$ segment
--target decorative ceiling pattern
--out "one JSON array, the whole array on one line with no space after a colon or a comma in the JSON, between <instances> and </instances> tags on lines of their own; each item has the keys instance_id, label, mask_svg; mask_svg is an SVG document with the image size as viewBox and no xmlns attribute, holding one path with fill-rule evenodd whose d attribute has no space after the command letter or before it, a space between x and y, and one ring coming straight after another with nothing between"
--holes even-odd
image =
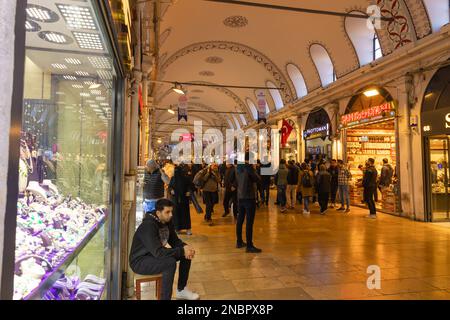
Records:
<instances>
[{"instance_id":1,"label":"decorative ceiling pattern","mask_svg":"<svg viewBox=\"0 0 450 320\"><path fill-rule=\"evenodd\" d=\"M205 76L210 78L210 82L196 81L200 83L208 83L255 86L265 86L269 82L273 82L279 90L284 107L299 99L294 82L287 70L288 63L297 66L306 85L308 93L320 88L322 84L317 68L310 54L310 46L314 43L322 45L328 52L338 79L356 70L361 67L358 53L345 27L345 18L326 15L308 14L193 0L178 0L164 5L161 27L161 50L164 54L158 69L158 80L186 82L190 80L203 80ZM372 5L380 6L382 17L392 18L392 22L381 22L381 29L376 30L383 55L388 55L423 38L432 33L432 24L423 0L342 0L336 1L278 0L276 4L284 6L341 12L351 12L356 11L366 14L368 7ZM244 89L206 88L199 97L198 102L218 110L223 107L230 112L237 107L245 112L245 119L250 125L254 120L251 112L244 100L251 95L253 90ZM155 93L156 101L172 104L176 96L171 96L164 86ZM272 113L276 110L272 97L266 89L268 105ZM274 4L273 0L259 0L254 2ZM367 26L363 21L360 26ZM188 88L189 92L197 92ZM190 15L184 14L189 10Z\"/></svg>"}]
</instances>

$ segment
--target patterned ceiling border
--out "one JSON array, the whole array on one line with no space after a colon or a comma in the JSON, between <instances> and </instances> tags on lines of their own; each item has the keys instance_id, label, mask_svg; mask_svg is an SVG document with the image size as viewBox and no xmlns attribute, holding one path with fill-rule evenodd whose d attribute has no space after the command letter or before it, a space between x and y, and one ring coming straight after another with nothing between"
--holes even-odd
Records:
<instances>
[{"instance_id":1,"label":"patterned ceiling border","mask_svg":"<svg viewBox=\"0 0 450 320\"><path fill-rule=\"evenodd\" d=\"M416 33L418 39L421 39L431 34L432 30L430 19L426 8L423 0L404 0L407 8L412 18Z\"/></svg>"},{"instance_id":2,"label":"patterned ceiling border","mask_svg":"<svg viewBox=\"0 0 450 320\"><path fill-rule=\"evenodd\" d=\"M254 60L265 67L266 71L270 72L281 92L284 104L286 105L293 101L294 94L289 82L280 68L273 63L269 58L260 52L248 46L234 42L218 41L210 41L206 42L196 43L181 49L175 53L162 64L160 70L160 74L164 74L165 70L173 63L180 58L192 53L210 50L226 50L242 54Z\"/></svg>"}]
</instances>

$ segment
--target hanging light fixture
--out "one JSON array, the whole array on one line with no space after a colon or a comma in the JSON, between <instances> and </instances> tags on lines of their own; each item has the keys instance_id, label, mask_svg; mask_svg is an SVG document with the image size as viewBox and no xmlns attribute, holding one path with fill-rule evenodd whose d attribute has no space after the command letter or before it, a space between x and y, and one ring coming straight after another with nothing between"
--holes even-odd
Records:
<instances>
[{"instance_id":1,"label":"hanging light fixture","mask_svg":"<svg viewBox=\"0 0 450 320\"><path fill-rule=\"evenodd\" d=\"M171 89L175 92L180 95L184 95L185 93L185 92L182 87L179 83L175 83L173 88Z\"/></svg>"},{"instance_id":2,"label":"hanging light fixture","mask_svg":"<svg viewBox=\"0 0 450 320\"><path fill-rule=\"evenodd\" d=\"M364 94L367 98L377 96L381 93L377 90L379 89L374 88L376 89L370 89L365 91Z\"/></svg>"}]
</instances>

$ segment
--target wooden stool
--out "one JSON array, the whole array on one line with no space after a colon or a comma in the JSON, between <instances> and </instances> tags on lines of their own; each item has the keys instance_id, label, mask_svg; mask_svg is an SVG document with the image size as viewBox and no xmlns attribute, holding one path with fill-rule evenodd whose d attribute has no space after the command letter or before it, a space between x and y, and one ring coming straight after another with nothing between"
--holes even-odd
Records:
<instances>
[{"instance_id":1,"label":"wooden stool","mask_svg":"<svg viewBox=\"0 0 450 320\"><path fill-rule=\"evenodd\" d=\"M161 300L162 280L162 274L150 275L143 275L135 274L135 278L136 286L135 284L136 298L137 300L141 300L141 284L155 281L156 285L156 296L157 300Z\"/></svg>"}]
</instances>

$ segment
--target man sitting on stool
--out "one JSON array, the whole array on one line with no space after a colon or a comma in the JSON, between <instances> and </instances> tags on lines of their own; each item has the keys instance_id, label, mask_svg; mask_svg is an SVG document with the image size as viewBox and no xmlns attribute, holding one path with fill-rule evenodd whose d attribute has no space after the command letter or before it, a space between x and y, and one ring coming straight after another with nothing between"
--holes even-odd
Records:
<instances>
[{"instance_id":1,"label":"man sitting on stool","mask_svg":"<svg viewBox=\"0 0 450 320\"><path fill-rule=\"evenodd\" d=\"M178 283L178 289L176 293L176 298L186 300L199 300L199 295L189 290L186 286L188 280L191 262L195 255L195 250L177 237L172 221L172 217L173 205L171 201L166 199L161 199L156 202L156 210L148 213L134 235L129 259L131 269L136 273L142 275L152 275L162 273L162 289L161 296L162 300L171 300L173 283L177 264L180 260ZM171 248L165 247L168 243Z\"/></svg>"}]
</instances>

